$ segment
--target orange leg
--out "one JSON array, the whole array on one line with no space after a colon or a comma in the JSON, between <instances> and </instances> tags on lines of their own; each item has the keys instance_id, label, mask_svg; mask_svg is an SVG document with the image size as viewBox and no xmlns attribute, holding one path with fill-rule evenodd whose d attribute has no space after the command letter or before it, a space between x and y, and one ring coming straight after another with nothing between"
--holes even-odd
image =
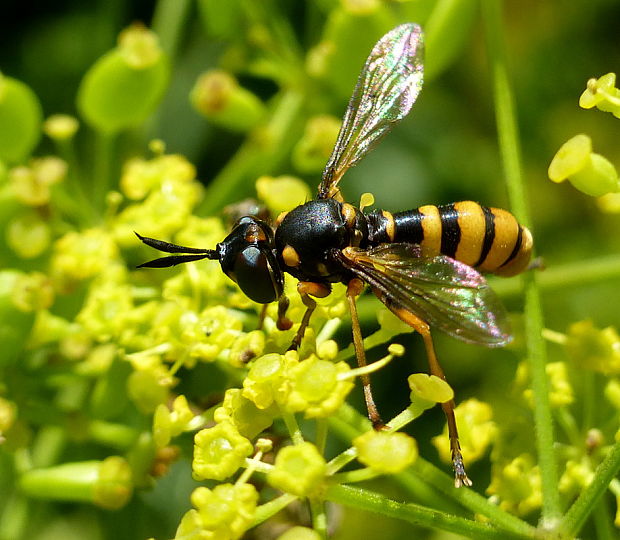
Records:
<instances>
[{"instance_id":1,"label":"orange leg","mask_svg":"<svg viewBox=\"0 0 620 540\"><path fill-rule=\"evenodd\" d=\"M467 486L471 486L472 482L467 476L464 465L459 441L458 432L454 411L455 406L454 399L441 404L447 420L451 454L455 476L455 486L459 487L463 485ZM392 310L398 317L417 331L423 338L431 374L435 375L447 382L444 372L440 365L435 352L429 325L408 311L400 309L392 309Z\"/></svg>"},{"instance_id":2,"label":"orange leg","mask_svg":"<svg viewBox=\"0 0 620 540\"><path fill-rule=\"evenodd\" d=\"M299 282L297 288L303 302L306 307L306 311L303 317L299 328L288 350L296 350L300 345L313 312L316 307L316 303L311 297L323 298L329 295L332 289L327 285L313 282Z\"/></svg>"},{"instance_id":3,"label":"orange leg","mask_svg":"<svg viewBox=\"0 0 620 540\"><path fill-rule=\"evenodd\" d=\"M259 320L257 330L262 330L267 311L268 304L264 304L261 309L261 311L259 315Z\"/></svg>"},{"instance_id":4,"label":"orange leg","mask_svg":"<svg viewBox=\"0 0 620 540\"><path fill-rule=\"evenodd\" d=\"M288 297L283 294L280 297L278 301L278 317L276 323L277 328L282 331L290 329L293 324L291 320L286 317L286 312L289 306L289 301Z\"/></svg>"},{"instance_id":5,"label":"orange leg","mask_svg":"<svg viewBox=\"0 0 620 540\"><path fill-rule=\"evenodd\" d=\"M348 301L352 322L352 331L355 351L359 367L363 367L367 365L361 330L358 317L355 299L363 290L364 285L361 280L354 278L348 284L346 295ZM372 395L370 379L368 375L362 375L361 377L368 416L374 428L378 430L385 427L377 408Z\"/></svg>"}]
</instances>

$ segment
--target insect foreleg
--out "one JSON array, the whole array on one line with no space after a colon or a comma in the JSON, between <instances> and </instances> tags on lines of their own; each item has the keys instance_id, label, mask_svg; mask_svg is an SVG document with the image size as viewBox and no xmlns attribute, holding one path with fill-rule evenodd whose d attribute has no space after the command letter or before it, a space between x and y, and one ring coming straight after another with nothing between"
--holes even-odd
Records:
<instances>
[{"instance_id":1,"label":"insect foreleg","mask_svg":"<svg viewBox=\"0 0 620 540\"><path fill-rule=\"evenodd\" d=\"M308 282L300 281L297 286L298 291L301 297L302 301L306 307L306 311L302 319L300 326L290 347L289 350L296 350L300 345L310 320L312 314L316 307L316 303L311 297L323 298L329 295L331 291L331 287L325 284L313 282Z\"/></svg>"}]
</instances>

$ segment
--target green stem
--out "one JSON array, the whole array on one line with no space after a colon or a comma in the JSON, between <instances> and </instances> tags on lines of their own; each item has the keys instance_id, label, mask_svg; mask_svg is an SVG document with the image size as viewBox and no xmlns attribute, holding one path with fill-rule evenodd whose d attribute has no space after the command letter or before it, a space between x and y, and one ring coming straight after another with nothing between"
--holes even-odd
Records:
<instances>
[{"instance_id":1,"label":"green stem","mask_svg":"<svg viewBox=\"0 0 620 540\"><path fill-rule=\"evenodd\" d=\"M576 448L582 448L584 443L584 438L577 425L576 421L567 407L563 406L555 409L555 416L559 425L570 442L570 444Z\"/></svg>"},{"instance_id":2,"label":"green stem","mask_svg":"<svg viewBox=\"0 0 620 540\"><path fill-rule=\"evenodd\" d=\"M549 387L546 372L546 351L542 333L544 327L540 297L535 273L529 272L524 276L525 292L526 350L530 366L534 399L534 411L535 429L538 457L542 480L542 495L543 499L542 520L544 528L553 528L560 517L561 511L558 483L557 465L554 453L554 430L549 399ZM530 223L522 177L520 148L513 97L507 69L503 38L502 3L497 0L483 0L482 4L487 42L487 52L491 65L494 88L495 109L499 144L507 186L512 208L516 216L526 225Z\"/></svg>"},{"instance_id":3,"label":"green stem","mask_svg":"<svg viewBox=\"0 0 620 540\"><path fill-rule=\"evenodd\" d=\"M356 482L366 481L377 477L382 475L368 467L364 468L354 470L335 474L330 477L330 480L335 483L342 484L346 484Z\"/></svg>"},{"instance_id":4,"label":"green stem","mask_svg":"<svg viewBox=\"0 0 620 540\"><path fill-rule=\"evenodd\" d=\"M154 13L151 26L153 30L159 38L162 48L173 62L180 43L183 38L186 27L186 23L192 3L190 0L158 0Z\"/></svg>"},{"instance_id":5,"label":"green stem","mask_svg":"<svg viewBox=\"0 0 620 540\"><path fill-rule=\"evenodd\" d=\"M112 185L111 170L112 172L111 164L113 163L115 142L117 138L116 134L100 132L96 132L94 156L94 182L93 189L94 205L98 208L105 209L106 205L106 196Z\"/></svg>"},{"instance_id":6,"label":"green stem","mask_svg":"<svg viewBox=\"0 0 620 540\"><path fill-rule=\"evenodd\" d=\"M309 501L311 510L312 518L312 522L314 530L318 533L321 539L327 539L327 518L325 510L325 506L324 501L319 499L311 498Z\"/></svg>"},{"instance_id":7,"label":"green stem","mask_svg":"<svg viewBox=\"0 0 620 540\"><path fill-rule=\"evenodd\" d=\"M604 501L599 501L593 511L593 516L596 532L596 536L597 540L613 540L613 538L617 538L616 534L612 530L612 526L607 506Z\"/></svg>"},{"instance_id":8,"label":"green stem","mask_svg":"<svg viewBox=\"0 0 620 540\"><path fill-rule=\"evenodd\" d=\"M600 499L620 470L620 442L617 442L611 449L605 458L596 469L594 477L592 481L580 494L577 499L563 517L559 530L568 536L576 536L590 514L599 502Z\"/></svg>"},{"instance_id":9,"label":"green stem","mask_svg":"<svg viewBox=\"0 0 620 540\"><path fill-rule=\"evenodd\" d=\"M279 162L287 153L295 138L291 133L297 120L304 101L304 95L300 92L292 90L287 90L280 96L275 109L267 126L258 129L250 135L235 155L212 181L209 185L203 202L198 210L200 215L211 215L219 212L224 205L239 198L240 186L249 179L255 180L258 175L270 173Z\"/></svg>"},{"instance_id":10,"label":"green stem","mask_svg":"<svg viewBox=\"0 0 620 540\"><path fill-rule=\"evenodd\" d=\"M26 538L25 533L31 520L31 510L28 498L16 491L10 494L4 493L4 497L8 495L5 500L4 506L0 515L0 540L11 540L21 538Z\"/></svg>"},{"instance_id":11,"label":"green stem","mask_svg":"<svg viewBox=\"0 0 620 540\"><path fill-rule=\"evenodd\" d=\"M296 496L289 494L284 494L268 502L257 507L253 523L253 527L262 523L282 510L282 509L298 498Z\"/></svg>"},{"instance_id":12,"label":"green stem","mask_svg":"<svg viewBox=\"0 0 620 540\"><path fill-rule=\"evenodd\" d=\"M316 432L315 443L320 453L324 454L326 443L329 426L328 422L326 418L317 418L316 423Z\"/></svg>"},{"instance_id":13,"label":"green stem","mask_svg":"<svg viewBox=\"0 0 620 540\"><path fill-rule=\"evenodd\" d=\"M294 414L281 410L281 415L285 423L290 436L294 444L297 445L302 444L304 440L301 430Z\"/></svg>"},{"instance_id":14,"label":"green stem","mask_svg":"<svg viewBox=\"0 0 620 540\"><path fill-rule=\"evenodd\" d=\"M97 214L92 202L88 197L84 188L84 176L77 157L75 146L75 138L65 140L54 140L56 149L61 158L67 163L68 167L66 185L60 187L65 196L69 196L74 201L77 213L80 217L82 225L90 225L94 223Z\"/></svg>"},{"instance_id":15,"label":"green stem","mask_svg":"<svg viewBox=\"0 0 620 540\"><path fill-rule=\"evenodd\" d=\"M393 477L394 481L406 488L412 484L422 482L435 488L449 498L457 502L474 513L483 515L498 528L511 534L527 537L536 537L536 529L525 522L501 509L471 489L455 488L453 476L447 474L423 459L419 457L410 469ZM345 441L349 443L352 439L370 428L368 420L349 405L345 404L339 411L337 416L330 417L330 425L335 433ZM332 460L328 465L328 472L332 474L343 467L357 456L356 448L350 448ZM401 481L402 477L406 477L406 481ZM414 495L420 493L415 490Z\"/></svg>"},{"instance_id":16,"label":"green stem","mask_svg":"<svg viewBox=\"0 0 620 540\"><path fill-rule=\"evenodd\" d=\"M410 503L406 504L395 501L376 493L356 487L339 485L328 487L326 499L346 506L398 519L421 526L427 527L434 530L439 529L459 534L468 538L483 539L490 539L523 538L523 536L509 534L505 531L501 531L489 523L483 523L448 514Z\"/></svg>"}]
</instances>

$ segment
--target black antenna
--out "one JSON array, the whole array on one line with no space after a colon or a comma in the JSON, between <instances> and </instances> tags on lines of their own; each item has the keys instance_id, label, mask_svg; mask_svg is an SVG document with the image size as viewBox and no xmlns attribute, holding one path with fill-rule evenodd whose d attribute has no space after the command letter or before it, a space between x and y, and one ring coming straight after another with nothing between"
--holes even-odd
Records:
<instances>
[{"instance_id":1,"label":"black antenna","mask_svg":"<svg viewBox=\"0 0 620 540\"><path fill-rule=\"evenodd\" d=\"M160 251L171 253L183 253L187 255L176 255L159 258L142 264L136 268L148 267L153 268L160 268L171 267L183 263L204 259L216 260L219 259L218 251L216 250L193 248L178 245L152 238L145 237L134 231L136 235L143 243Z\"/></svg>"}]
</instances>

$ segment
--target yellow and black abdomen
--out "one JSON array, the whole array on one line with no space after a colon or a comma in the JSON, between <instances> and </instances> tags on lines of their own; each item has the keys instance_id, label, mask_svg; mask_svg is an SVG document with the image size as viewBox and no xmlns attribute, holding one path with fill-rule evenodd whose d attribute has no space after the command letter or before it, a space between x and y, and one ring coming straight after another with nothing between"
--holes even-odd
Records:
<instances>
[{"instance_id":1,"label":"yellow and black abdomen","mask_svg":"<svg viewBox=\"0 0 620 540\"><path fill-rule=\"evenodd\" d=\"M514 216L509 212L501 209L485 207L473 201L462 201L449 205L440 206L428 205L412 210L392 214L386 211L373 212L369 217L369 221L373 226L372 243L391 242L406 242L420 244L423 255L430 256L443 254L467 264L482 272L492 273L503 276L512 276L524 270L529 263L532 247L532 236L527 228L519 224Z\"/></svg>"}]
</instances>

